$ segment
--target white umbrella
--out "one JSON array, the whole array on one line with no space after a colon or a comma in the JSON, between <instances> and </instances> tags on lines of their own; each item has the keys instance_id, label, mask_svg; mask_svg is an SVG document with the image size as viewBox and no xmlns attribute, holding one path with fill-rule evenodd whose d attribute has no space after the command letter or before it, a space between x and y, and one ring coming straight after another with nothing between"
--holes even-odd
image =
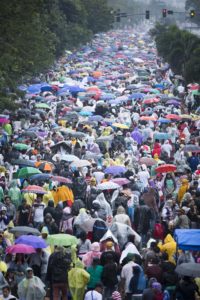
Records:
<instances>
[{"instance_id":1,"label":"white umbrella","mask_svg":"<svg viewBox=\"0 0 200 300\"><path fill-rule=\"evenodd\" d=\"M120 185L117 184L113 182L109 181L110 182L105 182L98 185L97 184L97 189L104 190L112 190L120 188Z\"/></svg>"},{"instance_id":2,"label":"white umbrella","mask_svg":"<svg viewBox=\"0 0 200 300\"><path fill-rule=\"evenodd\" d=\"M80 160L77 156L68 154L55 154L52 159L54 160L52 161L57 161L57 157L58 158L61 160L69 162L79 161Z\"/></svg>"},{"instance_id":3,"label":"white umbrella","mask_svg":"<svg viewBox=\"0 0 200 300\"><path fill-rule=\"evenodd\" d=\"M78 168L91 166L91 163L87 160L77 160L79 161L75 161L71 163L71 167L77 167Z\"/></svg>"}]
</instances>

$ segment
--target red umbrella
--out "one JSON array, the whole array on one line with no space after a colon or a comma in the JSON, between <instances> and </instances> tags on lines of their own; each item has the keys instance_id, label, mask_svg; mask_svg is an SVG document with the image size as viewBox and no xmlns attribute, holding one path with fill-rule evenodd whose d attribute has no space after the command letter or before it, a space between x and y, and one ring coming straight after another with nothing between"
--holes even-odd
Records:
<instances>
[{"instance_id":1,"label":"red umbrella","mask_svg":"<svg viewBox=\"0 0 200 300\"><path fill-rule=\"evenodd\" d=\"M160 99L158 98L150 98L152 99L147 99L143 101L143 104L149 104L156 103L160 102Z\"/></svg>"},{"instance_id":2,"label":"red umbrella","mask_svg":"<svg viewBox=\"0 0 200 300\"><path fill-rule=\"evenodd\" d=\"M43 194L47 194L47 190L46 192L45 189L39 186L35 185L30 185L28 186L22 190L22 192L29 193Z\"/></svg>"},{"instance_id":3,"label":"red umbrella","mask_svg":"<svg viewBox=\"0 0 200 300\"><path fill-rule=\"evenodd\" d=\"M18 254L16 253L27 254L36 253L36 250L31 246L23 244L15 244L17 245L13 245L6 248L6 253L11 254Z\"/></svg>"},{"instance_id":4,"label":"red umbrella","mask_svg":"<svg viewBox=\"0 0 200 300\"><path fill-rule=\"evenodd\" d=\"M140 117L140 120L143 121L155 121L158 119L156 117L152 116L144 116Z\"/></svg>"},{"instance_id":5,"label":"red umbrella","mask_svg":"<svg viewBox=\"0 0 200 300\"><path fill-rule=\"evenodd\" d=\"M154 158L148 157L143 157L139 160L140 164L145 164L147 166L152 166L156 164L157 164L156 160L152 159Z\"/></svg>"},{"instance_id":6,"label":"red umbrella","mask_svg":"<svg viewBox=\"0 0 200 300\"><path fill-rule=\"evenodd\" d=\"M163 173L174 172L177 168L175 165L171 164L164 164L160 166L155 169L156 172L159 173Z\"/></svg>"},{"instance_id":7,"label":"red umbrella","mask_svg":"<svg viewBox=\"0 0 200 300\"><path fill-rule=\"evenodd\" d=\"M165 116L165 118L173 120L181 120L181 117L175 114L169 114Z\"/></svg>"}]
</instances>

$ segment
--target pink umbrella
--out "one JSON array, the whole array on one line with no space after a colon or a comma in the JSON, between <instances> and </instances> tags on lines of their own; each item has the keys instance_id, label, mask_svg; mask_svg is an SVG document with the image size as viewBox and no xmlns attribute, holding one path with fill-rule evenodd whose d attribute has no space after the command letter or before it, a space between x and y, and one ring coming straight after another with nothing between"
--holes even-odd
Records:
<instances>
[{"instance_id":1,"label":"pink umbrella","mask_svg":"<svg viewBox=\"0 0 200 300\"><path fill-rule=\"evenodd\" d=\"M126 178L113 178L115 179L111 179L111 181L121 186L125 185L131 182Z\"/></svg>"},{"instance_id":2,"label":"pink umbrella","mask_svg":"<svg viewBox=\"0 0 200 300\"><path fill-rule=\"evenodd\" d=\"M67 178L60 176L54 176L54 175L50 178L54 181L57 181L58 182L71 184L73 182L68 178Z\"/></svg>"},{"instance_id":3,"label":"pink umbrella","mask_svg":"<svg viewBox=\"0 0 200 300\"><path fill-rule=\"evenodd\" d=\"M0 118L0 123L9 123L9 119L5 118Z\"/></svg>"},{"instance_id":4,"label":"pink umbrella","mask_svg":"<svg viewBox=\"0 0 200 300\"><path fill-rule=\"evenodd\" d=\"M13 245L6 248L6 253L9 254L18 254L16 253L27 254L36 253L36 250L31 246L30 246L23 244L15 244L17 245Z\"/></svg>"}]
</instances>

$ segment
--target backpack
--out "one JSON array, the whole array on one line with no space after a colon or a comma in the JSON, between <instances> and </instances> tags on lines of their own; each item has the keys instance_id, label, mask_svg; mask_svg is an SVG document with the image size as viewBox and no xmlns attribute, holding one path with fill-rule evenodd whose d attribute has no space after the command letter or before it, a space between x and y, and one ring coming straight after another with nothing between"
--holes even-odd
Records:
<instances>
[{"instance_id":1,"label":"backpack","mask_svg":"<svg viewBox=\"0 0 200 300\"><path fill-rule=\"evenodd\" d=\"M153 236L154 239L161 239L162 241L164 234L164 232L162 224L158 223L156 223L154 227Z\"/></svg>"},{"instance_id":2,"label":"backpack","mask_svg":"<svg viewBox=\"0 0 200 300\"><path fill-rule=\"evenodd\" d=\"M99 242L100 240L104 235L107 231L108 230L106 224L103 220L97 220L94 222L93 229L93 242Z\"/></svg>"},{"instance_id":3,"label":"backpack","mask_svg":"<svg viewBox=\"0 0 200 300\"><path fill-rule=\"evenodd\" d=\"M147 285L147 281L143 271L141 267L139 266L137 267L140 269L140 273L138 277L138 279L136 276L132 276L132 277L129 284L129 290L133 293L142 293L144 289L145 289Z\"/></svg>"},{"instance_id":4,"label":"backpack","mask_svg":"<svg viewBox=\"0 0 200 300\"><path fill-rule=\"evenodd\" d=\"M154 300L163 300L164 298L164 296L162 292L160 291L156 291L154 295Z\"/></svg>"}]
</instances>

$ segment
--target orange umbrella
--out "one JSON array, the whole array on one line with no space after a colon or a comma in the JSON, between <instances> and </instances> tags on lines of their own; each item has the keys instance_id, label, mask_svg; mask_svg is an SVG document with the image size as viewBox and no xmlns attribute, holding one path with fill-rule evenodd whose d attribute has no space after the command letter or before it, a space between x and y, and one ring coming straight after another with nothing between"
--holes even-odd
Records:
<instances>
[{"instance_id":1,"label":"orange umbrella","mask_svg":"<svg viewBox=\"0 0 200 300\"><path fill-rule=\"evenodd\" d=\"M144 121L157 121L157 118L153 116L143 116L139 118L141 119L139 120Z\"/></svg>"},{"instance_id":2,"label":"orange umbrella","mask_svg":"<svg viewBox=\"0 0 200 300\"><path fill-rule=\"evenodd\" d=\"M54 165L52 163L48 162L40 162L39 166L38 167L39 170L44 171L52 172L53 168L54 170Z\"/></svg>"},{"instance_id":3,"label":"orange umbrella","mask_svg":"<svg viewBox=\"0 0 200 300\"><path fill-rule=\"evenodd\" d=\"M101 71L94 71L92 74L92 76L98 78L102 76L103 75Z\"/></svg>"},{"instance_id":4,"label":"orange umbrella","mask_svg":"<svg viewBox=\"0 0 200 300\"><path fill-rule=\"evenodd\" d=\"M165 118L173 120L181 120L181 117L175 114L169 114L165 116Z\"/></svg>"}]
</instances>

